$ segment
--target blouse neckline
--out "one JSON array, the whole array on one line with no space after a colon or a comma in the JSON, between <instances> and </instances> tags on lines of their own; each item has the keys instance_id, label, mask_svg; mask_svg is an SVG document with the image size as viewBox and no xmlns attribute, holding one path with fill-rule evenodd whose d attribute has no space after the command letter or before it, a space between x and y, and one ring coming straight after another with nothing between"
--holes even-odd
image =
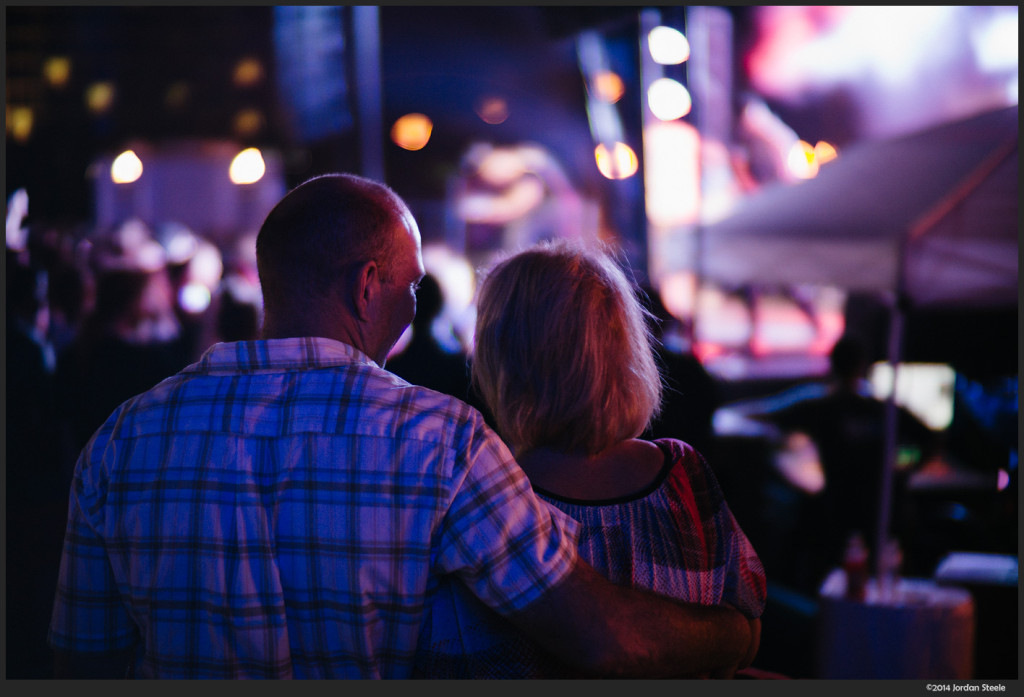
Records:
<instances>
[{"instance_id":1,"label":"blouse neckline","mask_svg":"<svg viewBox=\"0 0 1024 697\"><path fill-rule=\"evenodd\" d=\"M659 489L667 478L673 466L673 460L670 449L666 444L659 441L653 441L663 453L664 463L655 478L646 486L632 493L610 498L598 499L580 499L556 494L537 486L532 487L537 494L553 500L568 504L584 506L603 506L627 503L645 498Z\"/></svg>"}]
</instances>

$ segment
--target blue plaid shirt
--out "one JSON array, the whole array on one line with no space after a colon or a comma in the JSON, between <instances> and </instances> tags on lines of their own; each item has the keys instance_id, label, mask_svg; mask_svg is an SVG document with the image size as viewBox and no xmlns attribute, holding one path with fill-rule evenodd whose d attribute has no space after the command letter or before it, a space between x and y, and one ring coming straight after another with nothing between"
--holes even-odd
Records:
<instances>
[{"instance_id":1,"label":"blue plaid shirt","mask_svg":"<svg viewBox=\"0 0 1024 697\"><path fill-rule=\"evenodd\" d=\"M86 445L76 467L50 637L54 648L83 652L114 652L136 647L135 676L157 678L404 678L410 675L427 601L445 574L459 579L483 602L503 614L522 609L566 576L576 556L576 523L537 498L508 450L475 410L453 398L405 383L347 344L319 337L216 344L195 364L120 406Z\"/></svg>"}]
</instances>

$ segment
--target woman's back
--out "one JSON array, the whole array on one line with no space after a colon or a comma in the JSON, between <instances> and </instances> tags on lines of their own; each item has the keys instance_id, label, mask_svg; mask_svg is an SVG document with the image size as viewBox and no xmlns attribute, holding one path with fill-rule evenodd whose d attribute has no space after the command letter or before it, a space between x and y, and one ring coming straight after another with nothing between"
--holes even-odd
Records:
<instances>
[{"instance_id":1,"label":"woman's back","mask_svg":"<svg viewBox=\"0 0 1024 697\"><path fill-rule=\"evenodd\" d=\"M643 441L655 451L657 465L651 478L640 488L621 490L612 497L598 498L614 488L605 475L578 478L574 488L567 473L580 472L576 466L557 467L558 453L524 458L524 466L541 498L580 522L578 546L580 557L615 583L650 590L687 602L706 604L728 603L752 618L761 616L767 594L762 564L729 509L711 469L696 450L680 440L664 439L651 443ZM415 677L459 679L556 678L577 676L571 669L552 661L507 622L479 602L454 580L438 589L421 640ZM637 447L633 452L644 452L636 471L650 471L649 451ZM533 480L539 470L548 474L536 477L556 490L550 492Z\"/></svg>"},{"instance_id":2,"label":"woman's back","mask_svg":"<svg viewBox=\"0 0 1024 697\"><path fill-rule=\"evenodd\" d=\"M684 601L706 604L729 603L752 618L761 615L765 599L765 579L762 564L726 504L714 474L698 452L680 440L664 439L654 442L661 463L657 474L643 489L600 500L565 489L550 492L534 480L534 488L543 499L582 523L578 545L581 557L615 583L649 589Z\"/></svg>"}]
</instances>

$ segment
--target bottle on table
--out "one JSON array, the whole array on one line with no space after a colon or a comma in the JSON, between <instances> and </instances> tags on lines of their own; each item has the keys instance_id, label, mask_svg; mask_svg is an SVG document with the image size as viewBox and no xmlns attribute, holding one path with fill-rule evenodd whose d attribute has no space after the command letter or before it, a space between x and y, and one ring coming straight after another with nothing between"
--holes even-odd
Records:
<instances>
[{"instance_id":1,"label":"bottle on table","mask_svg":"<svg viewBox=\"0 0 1024 697\"><path fill-rule=\"evenodd\" d=\"M846 579L846 588L845 597L849 600L861 602L865 601L867 582L869 575L869 567L868 563L869 551L861 533L854 533L849 540L843 558L843 568Z\"/></svg>"}]
</instances>

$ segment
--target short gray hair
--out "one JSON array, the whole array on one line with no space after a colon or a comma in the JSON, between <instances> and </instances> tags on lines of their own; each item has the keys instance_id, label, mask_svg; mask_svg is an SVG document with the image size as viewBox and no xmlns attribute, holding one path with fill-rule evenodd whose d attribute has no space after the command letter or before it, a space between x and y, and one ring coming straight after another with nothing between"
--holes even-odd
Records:
<instances>
[{"instance_id":1,"label":"short gray hair","mask_svg":"<svg viewBox=\"0 0 1024 697\"><path fill-rule=\"evenodd\" d=\"M281 311L310 306L330 293L339 275L354 267L372 260L377 262L384 278L392 273L397 227L407 209L401 199L388 187L378 182L351 174L325 174L308 180L289 192L268 215L257 236L257 265L267 310Z\"/></svg>"}]
</instances>

